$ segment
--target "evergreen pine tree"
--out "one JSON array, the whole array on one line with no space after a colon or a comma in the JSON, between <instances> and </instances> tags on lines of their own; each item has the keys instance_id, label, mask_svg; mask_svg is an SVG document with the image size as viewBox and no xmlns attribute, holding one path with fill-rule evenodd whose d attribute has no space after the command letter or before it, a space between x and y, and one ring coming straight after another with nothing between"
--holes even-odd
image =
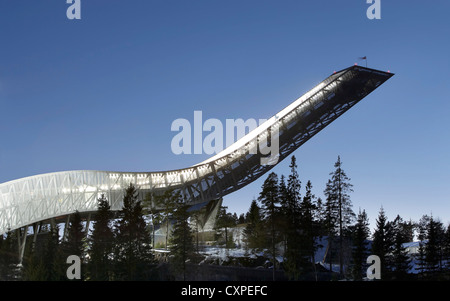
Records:
<instances>
[{"instance_id":1,"label":"evergreen pine tree","mask_svg":"<svg viewBox=\"0 0 450 301\"><path fill-rule=\"evenodd\" d=\"M194 211L193 213L192 211L190 218L191 222L194 226L195 238L196 245L196 249L197 255L200 251L199 242L199 239L200 231L203 230L204 226L202 218L202 212L200 211Z\"/></svg>"},{"instance_id":2,"label":"evergreen pine tree","mask_svg":"<svg viewBox=\"0 0 450 301\"><path fill-rule=\"evenodd\" d=\"M193 257L194 253L193 232L189 224L189 220L188 205L180 198L178 202L176 203L173 215L174 222L173 229L170 241L171 245L170 246L171 255L170 261L171 265L175 272L179 273L181 272L183 276L183 280L186 280L187 269L186 266L186 262Z\"/></svg>"},{"instance_id":3,"label":"evergreen pine tree","mask_svg":"<svg viewBox=\"0 0 450 301\"><path fill-rule=\"evenodd\" d=\"M279 188L281 209L281 213L283 217L280 224L285 240L284 268L287 274L290 279L298 279L303 271L310 268L309 262L310 254L305 246L308 246L305 232L301 229L302 225L300 208L301 198L301 183L297 169L296 157L292 155L290 166L289 164L290 172L286 186L284 180L283 174L280 179Z\"/></svg>"},{"instance_id":4,"label":"evergreen pine tree","mask_svg":"<svg viewBox=\"0 0 450 301\"><path fill-rule=\"evenodd\" d=\"M38 250L36 245L38 245L33 241L26 244L26 247L22 261L22 267L21 272L20 279L26 281L47 281L46 269L44 266L43 261L42 250ZM35 226L34 231L38 230Z\"/></svg>"},{"instance_id":5,"label":"evergreen pine tree","mask_svg":"<svg viewBox=\"0 0 450 301\"><path fill-rule=\"evenodd\" d=\"M34 253L31 253L23 259L23 263L22 280L27 281L44 281L48 280L47 278L46 267L45 267L42 259L33 252Z\"/></svg>"},{"instance_id":6,"label":"evergreen pine tree","mask_svg":"<svg viewBox=\"0 0 450 301\"><path fill-rule=\"evenodd\" d=\"M393 241L392 258L392 275L395 280L407 280L409 277L409 271L411 267L411 260L406 249L403 244L409 241L408 233L405 229L405 223L399 215L397 215L392 224Z\"/></svg>"},{"instance_id":7,"label":"evergreen pine tree","mask_svg":"<svg viewBox=\"0 0 450 301\"><path fill-rule=\"evenodd\" d=\"M259 195L258 200L261 202L265 220L267 225L270 239L270 249L269 253L272 258L273 270L273 278L275 281L275 275L276 257L277 253L276 249L277 239L277 221L279 210L278 206L280 201L279 199L278 178L276 174L273 172L268 175L267 179L263 182L262 190Z\"/></svg>"},{"instance_id":8,"label":"evergreen pine tree","mask_svg":"<svg viewBox=\"0 0 450 301\"><path fill-rule=\"evenodd\" d=\"M262 226L263 224L261 210L257 203L258 202L254 199L251 203L249 210L246 215L247 224L244 230L244 239L246 243L247 248L251 249L254 251L261 250L265 244L264 240L265 240L264 230Z\"/></svg>"},{"instance_id":9,"label":"evergreen pine tree","mask_svg":"<svg viewBox=\"0 0 450 301\"><path fill-rule=\"evenodd\" d=\"M301 186L301 182L298 174L296 161L296 157L292 156L290 165L289 166L291 172L288 178L287 185L286 190L287 188L287 197L285 203L286 211L286 215L289 220L289 225L296 229L299 227L300 219L300 213L299 211L301 199L301 192L300 194Z\"/></svg>"},{"instance_id":10,"label":"evergreen pine tree","mask_svg":"<svg viewBox=\"0 0 450 301\"><path fill-rule=\"evenodd\" d=\"M326 213L326 207L323 201L322 202L322 198L318 197L316 202L316 206L317 208L315 212L314 221L315 219L315 225L317 236L316 238L318 242L318 248L319 248L327 247L322 244L326 241L324 241L324 238L326 238L328 234L327 228ZM327 253L325 251L325 258L321 258L323 262L325 262Z\"/></svg>"},{"instance_id":11,"label":"evergreen pine tree","mask_svg":"<svg viewBox=\"0 0 450 301\"><path fill-rule=\"evenodd\" d=\"M426 266L425 251L426 241L420 240L417 254L415 256L418 273L419 278L424 279L426 278L426 270L427 272Z\"/></svg>"},{"instance_id":12,"label":"evergreen pine tree","mask_svg":"<svg viewBox=\"0 0 450 301\"><path fill-rule=\"evenodd\" d=\"M300 248L300 253L303 258L302 264L306 264L303 269L308 269L311 267L317 280L315 265L315 254L318 248L318 244L316 239L319 235L318 229L316 225L315 217L317 216L317 212L318 208L315 201L315 197L312 191L312 185L310 181L308 181L305 187L306 189L305 195L300 205L299 211L300 215L300 241L301 239Z\"/></svg>"},{"instance_id":13,"label":"evergreen pine tree","mask_svg":"<svg viewBox=\"0 0 450 301\"><path fill-rule=\"evenodd\" d=\"M4 235L0 235L0 281L16 280L17 274L17 266L19 263L18 250L17 245L18 245L16 233L9 231Z\"/></svg>"},{"instance_id":14,"label":"evergreen pine tree","mask_svg":"<svg viewBox=\"0 0 450 301\"><path fill-rule=\"evenodd\" d=\"M324 193L327 198L327 203L330 216L330 223L333 223L332 227L337 228L339 247L339 257L340 277L344 277L344 241L345 235L355 216L354 212L352 210L352 206L349 193L353 191L350 180L342 168L342 163L339 156L334 166L335 170L331 173L330 172L331 178L327 183Z\"/></svg>"},{"instance_id":15,"label":"evergreen pine tree","mask_svg":"<svg viewBox=\"0 0 450 301\"><path fill-rule=\"evenodd\" d=\"M368 248L368 239L370 234L369 223L369 219L364 209L362 213L360 209L357 219L357 222L354 228L353 235L353 248L352 255L353 263L352 270L353 280L362 280L365 274L365 268L366 260L369 255Z\"/></svg>"},{"instance_id":16,"label":"evergreen pine tree","mask_svg":"<svg viewBox=\"0 0 450 301\"><path fill-rule=\"evenodd\" d=\"M444 267L448 273L449 269L450 271L450 225L449 225L446 230L444 235L443 246L443 260L445 263Z\"/></svg>"},{"instance_id":17,"label":"evergreen pine tree","mask_svg":"<svg viewBox=\"0 0 450 301\"><path fill-rule=\"evenodd\" d=\"M226 249L232 246L229 241L229 228L234 227L236 224L236 220L234 219L232 214L227 212L228 207L224 206L220 206L218 214L216 219L215 230L216 234L216 238L219 242L222 238Z\"/></svg>"},{"instance_id":18,"label":"evergreen pine tree","mask_svg":"<svg viewBox=\"0 0 450 301\"><path fill-rule=\"evenodd\" d=\"M322 219L323 231L327 239L327 243L326 254L325 256L329 258L329 270L332 271L332 264L333 266L335 252L334 251L335 239L337 235L337 224L338 218L337 213L338 211L336 207L336 203L333 196L330 194L326 196L326 201L324 206L321 221Z\"/></svg>"},{"instance_id":19,"label":"evergreen pine tree","mask_svg":"<svg viewBox=\"0 0 450 301\"><path fill-rule=\"evenodd\" d=\"M105 281L113 279L112 277L113 269L111 268L112 264L112 260L113 240L114 236L111 224L112 212L111 213L109 202L103 194L98 200L98 208L95 217L95 221L93 227L93 231L89 241L90 247L90 259L88 263L88 267L89 279L96 281Z\"/></svg>"},{"instance_id":20,"label":"evergreen pine tree","mask_svg":"<svg viewBox=\"0 0 450 301\"><path fill-rule=\"evenodd\" d=\"M146 212L149 216L151 220L152 243L152 247L156 249L156 234L157 226L161 225L161 223L163 220L163 216L161 212L157 207L157 206L162 204L163 200L163 196L155 197L156 196L152 193L148 193L143 201L143 208L144 206ZM167 234L166 237L167 239ZM166 245L167 247L167 242Z\"/></svg>"},{"instance_id":21,"label":"evergreen pine tree","mask_svg":"<svg viewBox=\"0 0 450 301\"><path fill-rule=\"evenodd\" d=\"M246 223L245 217L244 213L241 213L238 218L238 224L242 224L241 225L245 223Z\"/></svg>"},{"instance_id":22,"label":"evergreen pine tree","mask_svg":"<svg viewBox=\"0 0 450 301\"><path fill-rule=\"evenodd\" d=\"M411 219L408 221L403 221L398 225L399 227L399 231L403 232L402 233L403 238L405 241L406 242L410 242L414 241L414 233L416 226L416 225Z\"/></svg>"},{"instance_id":23,"label":"evergreen pine tree","mask_svg":"<svg viewBox=\"0 0 450 301\"><path fill-rule=\"evenodd\" d=\"M138 193L136 188L131 184L125 191L122 208L119 212L119 219L116 224L115 231L115 256L116 268L115 275L118 280L143 280L147 278L149 270L153 261L153 255L151 252L151 244L150 235L147 228L143 213L143 209L141 203L137 198Z\"/></svg>"},{"instance_id":24,"label":"evergreen pine tree","mask_svg":"<svg viewBox=\"0 0 450 301\"><path fill-rule=\"evenodd\" d=\"M418 252L416 256L417 265L417 269L419 272L419 277L423 279L425 279L427 276L426 247L428 234L427 234L430 217L426 215L423 215L419 221L418 224L418 235L419 245Z\"/></svg>"},{"instance_id":25,"label":"evergreen pine tree","mask_svg":"<svg viewBox=\"0 0 450 301\"><path fill-rule=\"evenodd\" d=\"M83 230L83 226L80 213L77 211L70 216L70 220L67 231L67 239L61 243L61 246L60 246L62 257L67 259L68 256L75 255L79 257L82 265L83 263L83 258L85 239L85 233ZM81 275L81 276L83 280L83 275Z\"/></svg>"},{"instance_id":26,"label":"evergreen pine tree","mask_svg":"<svg viewBox=\"0 0 450 301\"><path fill-rule=\"evenodd\" d=\"M376 221L376 228L373 235L372 252L373 255L377 255L380 259L381 263L381 267L380 267L382 279L386 279L390 276L388 275L390 260L389 262L389 257L392 251L391 225L388 221L383 208L381 208L378 217Z\"/></svg>"},{"instance_id":27,"label":"evergreen pine tree","mask_svg":"<svg viewBox=\"0 0 450 301\"><path fill-rule=\"evenodd\" d=\"M425 258L426 268L431 277L435 278L438 272L442 266L442 254L443 232L444 234L442 223L431 216L428 222L427 229L427 242L425 246Z\"/></svg>"},{"instance_id":28,"label":"evergreen pine tree","mask_svg":"<svg viewBox=\"0 0 450 301\"><path fill-rule=\"evenodd\" d=\"M45 242L42 265L44 266L45 272L45 279L48 281L52 281L67 280L66 273L66 258L63 258L60 246L59 235L59 226L53 222L51 222L50 229Z\"/></svg>"},{"instance_id":29,"label":"evergreen pine tree","mask_svg":"<svg viewBox=\"0 0 450 301\"><path fill-rule=\"evenodd\" d=\"M172 217L174 211L176 207L176 205L180 198L180 193L173 190L167 190L161 195L156 196L156 202L157 206L161 209L159 213L158 219L165 224L165 230L166 234L165 241L165 249L168 250L168 244L170 232L170 224Z\"/></svg>"},{"instance_id":30,"label":"evergreen pine tree","mask_svg":"<svg viewBox=\"0 0 450 301\"><path fill-rule=\"evenodd\" d=\"M235 211L232 215L234 225L237 225L238 221L238 217L236 212Z\"/></svg>"},{"instance_id":31,"label":"evergreen pine tree","mask_svg":"<svg viewBox=\"0 0 450 301\"><path fill-rule=\"evenodd\" d=\"M445 241L446 231L444 226L442 222L438 219L434 220L436 221L437 237L438 255L439 259L439 272L442 273L445 267L445 261L444 263L445 253Z\"/></svg>"},{"instance_id":32,"label":"evergreen pine tree","mask_svg":"<svg viewBox=\"0 0 450 301\"><path fill-rule=\"evenodd\" d=\"M291 198L287 188L284 175L281 175L280 180L278 185L280 204L280 211L279 213L282 218L280 218L279 224L282 234L283 243L284 251L284 262L285 270L288 270L289 266L288 262L289 255L287 250L288 240L292 244L292 232L296 233L296 229L293 229L293 225L291 221L292 221L290 217L292 214L289 207L290 199Z\"/></svg>"}]
</instances>

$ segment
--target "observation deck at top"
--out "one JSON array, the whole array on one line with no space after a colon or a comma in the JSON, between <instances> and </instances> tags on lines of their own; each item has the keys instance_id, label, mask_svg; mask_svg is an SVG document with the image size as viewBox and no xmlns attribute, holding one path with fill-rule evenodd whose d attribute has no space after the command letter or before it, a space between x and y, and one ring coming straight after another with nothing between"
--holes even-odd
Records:
<instances>
[{"instance_id":1,"label":"observation deck at top","mask_svg":"<svg viewBox=\"0 0 450 301\"><path fill-rule=\"evenodd\" d=\"M124 189L131 183L138 187L141 197L149 193L159 194L169 189L179 191L195 208L208 207L211 201L216 201L256 180L276 165L316 134L394 75L391 73L359 66L352 66L331 75L308 92L229 147L205 161L191 167L175 170L156 172L126 172L92 171L87 170L58 172L38 175L11 181L0 184L0 234L50 219L69 215L77 211L81 213L91 213L97 211L97 200L103 193L110 203L112 211L121 210ZM266 152L260 151L255 153L251 151L257 142L268 137L272 133L278 133L277 137L279 145L278 156L270 164L262 165L261 160Z\"/></svg>"}]
</instances>

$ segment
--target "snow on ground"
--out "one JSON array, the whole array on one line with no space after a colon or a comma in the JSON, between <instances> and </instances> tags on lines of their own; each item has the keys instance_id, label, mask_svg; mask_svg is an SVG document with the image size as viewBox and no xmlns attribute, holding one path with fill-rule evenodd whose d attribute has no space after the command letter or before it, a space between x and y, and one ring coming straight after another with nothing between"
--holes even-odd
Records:
<instances>
[{"instance_id":1,"label":"snow on ground","mask_svg":"<svg viewBox=\"0 0 450 301\"><path fill-rule=\"evenodd\" d=\"M216 262L220 264L229 261L233 258L243 258L256 259L259 257L263 257L270 258L269 250L257 251L246 248L244 240L243 231L245 227L228 228L230 234L232 235L235 247L233 248L228 248L213 246L203 246L200 253L205 256L204 262ZM326 254L328 241L327 237L322 237L317 240L318 248L314 257L315 262L319 264L329 271L331 266L328 262L324 262L324 258ZM419 273L419 268L416 257L418 252L419 242L415 241L403 245L412 259L410 273ZM277 247L279 255L275 258L279 263L283 262L283 246L281 244ZM330 269L334 272L339 272L339 264L332 264ZM371 249L371 241L368 241L368 248ZM168 252L159 248L158 252ZM422 242L426 244L426 240Z\"/></svg>"},{"instance_id":2,"label":"snow on ground","mask_svg":"<svg viewBox=\"0 0 450 301\"><path fill-rule=\"evenodd\" d=\"M210 246L206 246L199 252L205 256L205 261L209 261L211 260L218 259L220 263L223 262L228 261L232 258L246 258L255 259L259 256L264 256L264 252L252 252L252 250L247 250L243 247L235 248L229 248Z\"/></svg>"}]
</instances>

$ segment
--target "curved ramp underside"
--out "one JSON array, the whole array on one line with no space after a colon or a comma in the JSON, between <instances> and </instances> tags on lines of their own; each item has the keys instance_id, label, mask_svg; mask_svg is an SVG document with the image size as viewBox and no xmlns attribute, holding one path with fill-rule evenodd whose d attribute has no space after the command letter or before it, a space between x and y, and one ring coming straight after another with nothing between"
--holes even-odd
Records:
<instances>
[{"instance_id":1,"label":"curved ramp underside","mask_svg":"<svg viewBox=\"0 0 450 301\"><path fill-rule=\"evenodd\" d=\"M53 218L68 215L76 211L83 212L95 212L97 208L97 200L103 193L110 202L112 210L121 210L124 189L131 183L138 187L142 196L148 193L159 194L169 189L178 190L194 206L199 207L206 206L211 200L217 200L251 183L267 172L312 137L391 77L392 73L356 66L352 66L331 75L311 90L254 130L220 153L199 164L183 169L159 172L115 172L86 170L58 172L28 177L0 184L0 233L15 229ZM266 165L261 164L261 159L267 158L263 150L254 153L255 144L274 134L278 132L279 155Z\"/></svg>"}]
</instances>

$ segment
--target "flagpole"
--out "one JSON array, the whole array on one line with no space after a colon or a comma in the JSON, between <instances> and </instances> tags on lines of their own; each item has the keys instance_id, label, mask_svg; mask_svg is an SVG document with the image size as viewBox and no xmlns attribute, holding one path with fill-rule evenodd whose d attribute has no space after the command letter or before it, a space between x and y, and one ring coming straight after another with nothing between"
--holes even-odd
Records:
<instances>
[{"instance_id":1,"label":"flagpole","mask_svg":"<svg viewBox=\"0 0 450 301\"><path fill-rule=\"evenodd\" d=\"M359 57L360 60L365 60L366 62L366 69L368 67L368 63L367 56L363 56L365 57Z\"/></svg>"}]
</instances>

